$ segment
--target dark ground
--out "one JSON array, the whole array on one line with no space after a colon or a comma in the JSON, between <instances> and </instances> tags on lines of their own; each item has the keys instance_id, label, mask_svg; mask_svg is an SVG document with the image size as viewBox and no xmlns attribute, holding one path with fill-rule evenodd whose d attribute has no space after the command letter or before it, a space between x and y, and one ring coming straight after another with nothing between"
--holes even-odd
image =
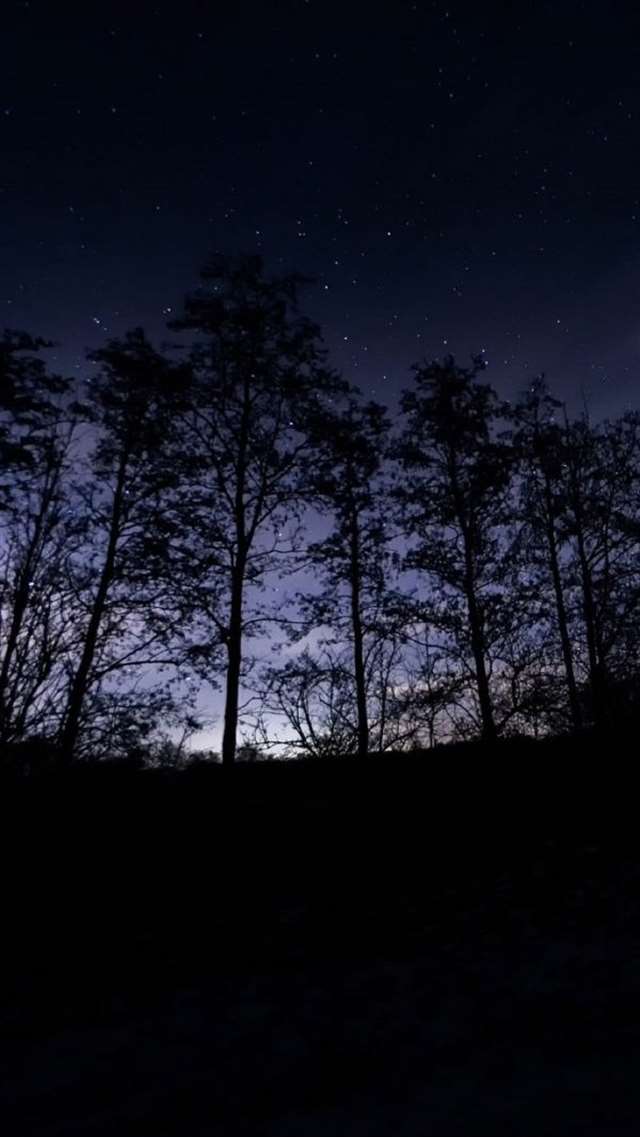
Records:
<instances>
[{"instance_id":1,"label":"dark ground","mask_svg":"<svg viewBox=\"0 0 640 1137\"><path fill-rule=\"evenodd\" d=\"M491 754L474 747L370 760L362 773L353 760L307 769L248 768L168 777L104 769L2 786L2 925L0 1126L7 1137L165 1137L258 1137L447 1137L455 1135L640 1135L640 855L633 742L609 739L598 743L511 744Z\"/></svg>"}]
</instances>

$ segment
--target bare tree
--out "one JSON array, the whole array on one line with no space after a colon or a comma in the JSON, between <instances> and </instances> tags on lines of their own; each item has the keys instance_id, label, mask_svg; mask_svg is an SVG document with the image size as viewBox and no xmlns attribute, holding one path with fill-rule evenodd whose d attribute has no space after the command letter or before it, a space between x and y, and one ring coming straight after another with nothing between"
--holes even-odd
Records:
<instances>
[{"instance_id":1,"label":"bare tree","mask_svg":"<svg viewBox=\"0 0 640 1137\"><path fill-rule=\"evenodd\" d=\"M65 709L59 736L61 751L68 759L76 753L78 738L96 701L103 703L113 678L137 674L141 668L176 667L175 646L167 646L178 629L178 620L171 610L166 572L161 572L164 548L157 535L163 531L165 497L175 486L175 473L168 463L166 444L171 432L177 399L185 379L185 370L174 366L156 352L139 329L95 352L92 358L101 368L89 385L87 399L97 432L88 477L76 486L86 517L86 543L75 563L76 608L81 617L82 639L70 676Z\"/></svg>"},{"instance_id":2,"label":"bare tree","mask_svg":"<svg viewBox=\"0 0 640 1137\"><path fill-rule=\"evenodd\" d=\"M543 376L533 382L511 412L514 425L512 438L519 477L519 497L517 513L519 527L518 542L526 581L537 596L545 594L545 582L551 583L554 604L556 629L560 641L571 719L574 729L580 729L582 718L575 667L566 589L562 567L563 519L568 505L564 481L563 434L556 417L561 404L551 396Z\"/></svg>"},{"instance_id":3,"label":"bare tree","mask_svg":"<svg viewBox=\"0 0 640 1137\"><path fill-rule=\"evenodd\" d=\"M365 758L370 746L369 698L372 662L381 662L381 643L385 634L384 605L385 593L391 586L390 526L384 521L384 490L380 476L389 428L385 408L372 402L362 405L352 392L344 408L337 410L332 408L317 416L314 425L314 461L309 476L308 496L331 521L331 531L323 540L310 543L307 548L307 560L321 588L299 597L304 616L298 635L305 635L317 625L324 624L350 644L357 716L358 755Z\"/></svg>"},{"instance_id":4,"label":"bare tree","mask_svg":"<svg viewBox=\"0 0 640 1137\"><path fill-rule=\"evenodd\" d=\"M491 386L477 382L484 365L480 357L474 359L471 369L458 366L450 355L441 363L437 361L415 367L415 386L401 397L406 424L394 453L406 474L394 493L402 511L403 527L407 539L415 539L404 564L425 574L432 588L439 589L439 603L431 603L431 617L460 644L469 647L484 739L491 742L497 734L491 695L489 645L496 614L504 602L500 587L501 540L509 480L509 457L507 448L495 435L502 408Z\"/></svg>"},{"instance_id":5,"label":"bare tree","mask_svg":"<svg viewBox=\"0 0 640 1137\"><path fill-rule=\"evenodd\" d=\"M27 729L45 731L52 729L52 718L59 706L64 664L71 646L73 625L66 571L69 557L78 544L78 526L67 490L75 425L73 421L55 426L31 448L32 460L30 468L14 480L10 503L6 503L0 555L2 574L0 582L0 742L4 744L21 736Z\"/></svg>"},{"instance_id":6,"label":"bare tree","mask_svg":"<svg viewBox=\"0 0 640 1137\"><path fill-rule=\"evenodd\" d=\"M354 713L354 686L352 673L328 646L315 654L306 650L283 666L264 668L261 707L255 729L255 737L265 749L277 746L285 757L343 757L356 752L358 744L357 722ZM279 726L285 729L285 738L277 737Z\"/></svg>"},{"instance_id":7,"label":"bare tree","mask_svg":"<svg viewBox=\"0 0 640 1137\"><path fill-rule=\"evenodd\" d=\"M225 697L222 760L226 766L235 760L241 682L250 662L246 658L246 640L264 627L265 612L249 607L270 573L284 571L296 542L303 501L304 472L311 453L306 422L322 400L334 397L344 386L326 366L317 327L296 310L301 277L266 278L260 258L215 258L202 271L202 288L186 298L184 315L170 326L196 335L190 358L193 379L190 410L184 419L180 442L183 459L190 472L188 508L184 521L192 570L185 605L203 625L193 644L192 658L199 660L204 674L216 665L221 646L225 654Z\"/></svg>"}]
</instances>

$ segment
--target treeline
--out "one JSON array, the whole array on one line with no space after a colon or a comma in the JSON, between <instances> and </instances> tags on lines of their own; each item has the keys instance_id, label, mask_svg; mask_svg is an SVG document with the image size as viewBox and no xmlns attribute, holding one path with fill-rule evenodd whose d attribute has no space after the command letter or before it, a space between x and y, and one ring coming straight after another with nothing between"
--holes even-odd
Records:
<instances>
[{"instance_id":1,"label":"treeline","mask_svg":"<svg viewBox=\"0 0 640 1137\"><path fill-rule=\"evenodd\" d=\"M202 726L196 700L207 686L224 694L222 761L274 753L326 756L432 745L450 739L560 733L635 718L640 701L640 416L636 411L602 423L570 418L541 376L513 403L504 402L485 380L480 356L463 368L452 358L415 365L396 420L329 367L318 327L297 309L302 277L266 277L260 259L215 257L171 326L175 342L160 350L137 328L88 356L89 377L81 384L51 373L41 352L50 345L23 332L5 332L0 349L0 750L6 758L36 744L65 761L144 754L154 762L183 760L190 736Z\"/></svg>"}]
</instances>

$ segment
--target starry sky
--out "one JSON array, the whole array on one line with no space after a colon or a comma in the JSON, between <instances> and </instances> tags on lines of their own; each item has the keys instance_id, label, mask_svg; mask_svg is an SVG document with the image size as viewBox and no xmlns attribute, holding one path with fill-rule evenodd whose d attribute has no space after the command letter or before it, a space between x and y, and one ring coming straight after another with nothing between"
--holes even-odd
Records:
<instances>
[{"instance_id":1,"label":"starry sky","mask_svg":"<svg viewBox=\"0 0 640 1137\"><path fill-rule=\"evenodd\" d=\"M210 251L262 253L272 273L295 269L317 278L303 306L322 326L332 362L371 397L394 404L414 361L453 352L462 359L484 349L491 381L506 398L521 390L531 375L544 370L555 389L576 407L585 396L598 418L637 404L635 389L640 340L640 200L638 38L640 22L629 3L460 3L455 0L383 0L375 4L313 0L219 3L52 4L49 0L6 0L2 15L3 66L0 81L0 304L5 324L56 338L58 367L82 373L84 349L139 323L159 339Z\"/></svg>"}]
</instances>

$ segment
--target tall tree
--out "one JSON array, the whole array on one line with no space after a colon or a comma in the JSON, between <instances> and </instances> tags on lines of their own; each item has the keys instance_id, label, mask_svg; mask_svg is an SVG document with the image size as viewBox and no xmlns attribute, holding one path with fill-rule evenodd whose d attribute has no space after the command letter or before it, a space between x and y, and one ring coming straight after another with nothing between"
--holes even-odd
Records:
<instances>
[{"instance_id":1,"label":"tall tree","mask_svg":"<svg viewBox=\"0 0 640 1137\"><path fill-rule=\"evenodd\" d=\"M592 718L599 724L610 720L613 712L612 691L624 673L636 672L636 652L622 649L637 636L639 609L639 552L636 526L640 515L640 416L628 412L619 420L592 426L585 417L575 422L565 421L563 433L563 465L567 489L566 534L574 550L575 576L579 586L581 612L587 649L588 675Z\"/></svg>"},{"instance_id":2,"label":"tall tree","mask_svg":"<svg viewBox=\"0 0 640 1137\"><path fill-rule=\"evenodd\" d=\"M587 648L589 683L593 717L597 722L601 719L604 709L604 693L606 684L605 663L601 640L594 583L592 551L593 527L592 497L590 492L597 463L597 446L595 434L586 418L570 422L565 412L562 453L567 502L566 519L567 530L574 544L581 595L581 603Z\"/></svg>"},{"instance_id":3,"label":"tall tree","mask_svg":"<svg viewBox=\"0 0 640 1137\"><path fill-rule=\"evenodd\" d=\"M567 502L565 482L564 441L562 427L556 419L562 404L552 396L543 377L539 377L530 386L512 410L511 415L514 426L512 437L520 480L519 508L520 546L524 553L524 568L526 575L535 574L534 588L538 596L545 593L544 580L551 584L555 611L555 621L561 648L572 725L577 731L583 723L575 667L566 586L563 576L562 562L564 538L563 533Z\"/></svg>"},{"instance_id":4,"label":"tall tree","mask_svg":"<svg viewBox=\"0 0 640 1137\"><path fill-rule=\"evenodd\" d=\"M225 654L225 695L222 764L231 765L235 758L240 692L247 636L261 627L260 613L247 613L247 590L254 596L271 572L285 566L303 504L304 474L311 452L306 423L322 401L338 396L345 386L327 367L317 326L297 312L297 298L302 277L268 278L259 257L230 258L216 256L203 268L201 287L186 298L184 314L170 326L191 333L196 341L189 352L193 378L191 407L179 443L191 475L188 524L192 566L193 602L210 628L193 647L206 669L222 644Z\"/></svg>"},{"instance_id":5,"label":"tall tree","mask_svg":"<svg viewBox=\"0 0 640 1137\"><path fill-rule=\"evenodd\" d=\"M483 738L492 742L497 733L490 688L489 644L494 611L503 603L498 586L502 553L501 536L505 521L505 499L508 488L510 466L507 447L495 436L503 409L492 387L477 380L485 365L481 357L474 358L470 369L457 365L451 355L443 360L416 366L414 388L403 392L401 404L406 421L395 452L406 475L394 492L401 507L404 531L413 544L406 558L406 566L424 572L438 592L438 603L430 603L431 619L441 619L443 630L451 630L464 649L469 646Z\"/></svg>"},{"instance_id":6,"label":"tall tree","mask_svg":"<svg viewBox=\"0 0 640 1137\"><path fill-rule=\"evenodd\" d=\"M167 445L187 370L170 363L154 349L140 329L129 332L123 341L114 340L90 356L100 369L88 385L87 402L97 435L88 482L77 489L84 501L87 519L87 546L77 565L79 599L87 614L82 626L82 638L70 683L60 734L60 748L67 759L74 756L89 694L101 691L106 680L122 669L171 663L171 653L164 652L164 638L176 623L166 602L165 581L158 570L165 496L175 484L175 474L168 461Z\"/></svg>"},{"instance_id":7,"label":"tall tree","mask_svg":"<svg viewBox=\"0 0 640 1137\"><path fill-rule=\"evenodd\" d=\"M328 408L313 424L315 445L314 460L309 479L309 496L324 514L331 518L331 531L323 540L311 543L307 549L308 560L321 584L320 590L301 597L305 616L301 630L302 634L323 623L350 642L357 715L357 754L366 757L370 745L369 700L369 664L384 632L384 592L390 585L391 561L389 550L390 527L385 523L380 473L389 427L385 408L373 401L363 405L352 393L343 409Z\"/></svg>"},{"instance_id":8,"label":"tall tree","mask_svg":"<svg viewBox=\"0 0 640 1137\"><path fill-rule=\"evenodd\" d=\"M51 372L40 352L53 346L50 342L23 332L6 330L0 340L0 511L3 515L0 551L2 578L0 584L0 742L4 745L37 719L44 682L48 680L60 638L52 618L54 565L59 568L61 535L69 530L63 515L63 484L76 409L69 380Z\"/></svg>"},{"instance_id":9,"label":"tall tree","mask_svg":"<svg viewBox=\"0 0 640 1137\"><path fill-rule=\"evenodd\" d=\"M75 422L71 420L65 424L54 424L48 434L31 441L31 466L19 476L14 476L11 498L6 504L0 558L2 573L0 587L0 744L19 737L28 724L43 730L55 702L53 691L61 679L60 670L70 638L63 625L62 610L68 597L65 566L77 542L78 527L70 505L68 486Z\"/></svg>"}]
</instances>

